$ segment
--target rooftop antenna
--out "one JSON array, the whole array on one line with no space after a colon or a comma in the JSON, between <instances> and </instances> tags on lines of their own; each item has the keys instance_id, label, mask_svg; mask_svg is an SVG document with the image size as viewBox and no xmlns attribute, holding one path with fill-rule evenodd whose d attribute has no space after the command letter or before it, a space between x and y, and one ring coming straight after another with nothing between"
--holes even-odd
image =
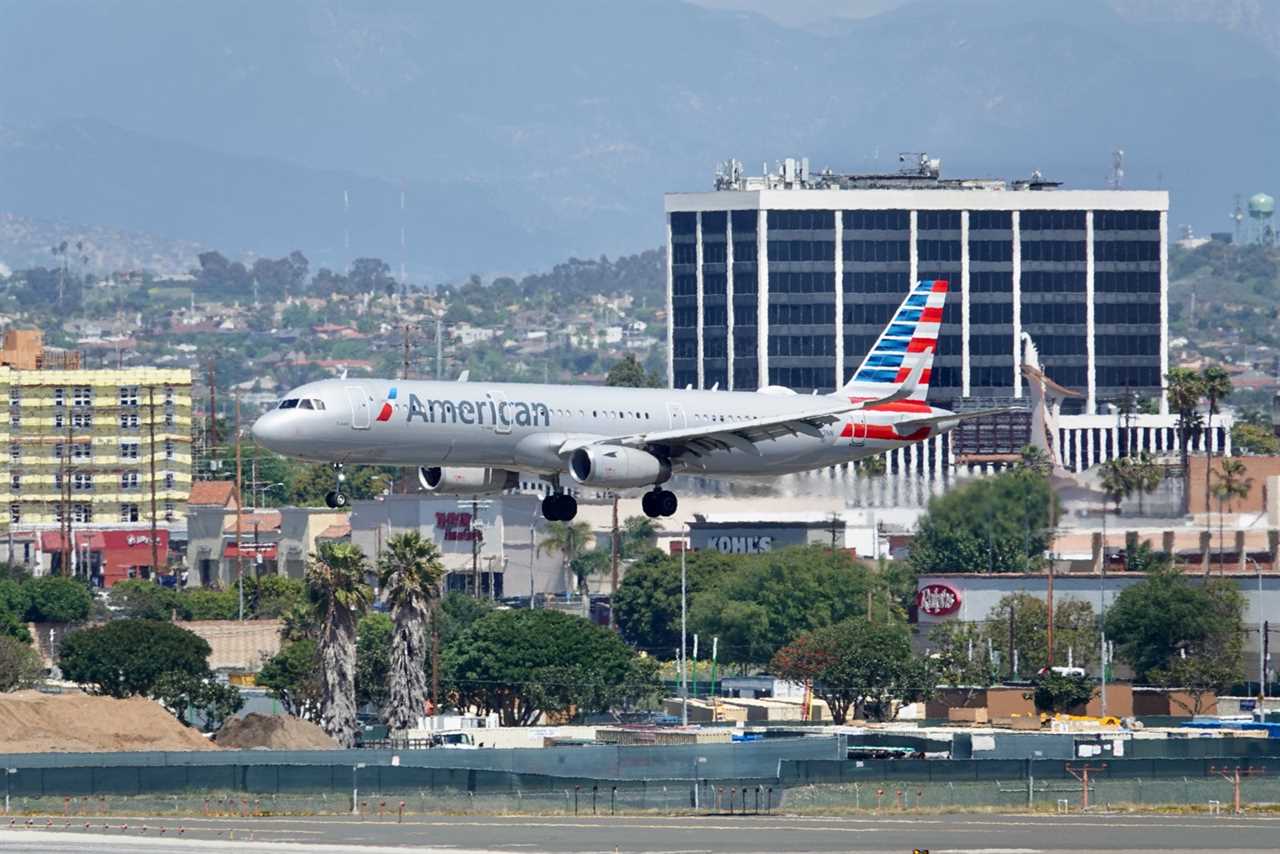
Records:
<instances>
[{"instance_id":1,"label":"rooftop antenna","mask_svg":"<svg viewBox=\"0 0 1280 854\"><path fill-rule=\"evenodd\" d=\"M1124 176L1124 159L1125 153L1123 149L1116 147L1112 153L1112 169L1109 177L1107 183L1110 188L1114 190L1120 190Z\"/></svg>"}]
</instances>

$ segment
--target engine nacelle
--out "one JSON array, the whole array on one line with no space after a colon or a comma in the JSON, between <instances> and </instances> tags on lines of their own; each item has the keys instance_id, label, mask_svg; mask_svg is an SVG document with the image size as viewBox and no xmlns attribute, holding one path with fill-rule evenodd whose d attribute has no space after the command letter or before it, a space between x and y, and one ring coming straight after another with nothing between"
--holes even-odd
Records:
<instances>
[{"instance_id":1,"label":"engine nacelle","mask_svg":"<svg viewBox=\"0 0 1280 854\"><path fill-rule=\"evenodd\" d=\"M519 476L517 472L503 469L464 467L419 467L418 475L421 486L425 491L446 495L473 495L495 493L518 487Z\"/></svg>"},{"instance_id":2,"label":"engine nacelle","mask_svg":"<svg viewBox=\"0 0 1280 854\"><path fill-rule=\"evenodd\" d=\"M592 445L575 450L570 459L570 472L575 481L583 485L609 487L637 487L666 482L671 476L671 466L668 462L642 450L618 446Z\"/></svg>"}]
</instances>

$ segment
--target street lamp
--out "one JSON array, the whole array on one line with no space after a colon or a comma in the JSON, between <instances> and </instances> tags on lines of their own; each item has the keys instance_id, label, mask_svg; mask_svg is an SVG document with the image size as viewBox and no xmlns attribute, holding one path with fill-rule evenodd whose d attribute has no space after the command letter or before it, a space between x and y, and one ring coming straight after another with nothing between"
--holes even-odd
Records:
<instances>
[{"instance_id":1,"label":"street lamp","mask_svg":"<svg viewBox=\"0 0 1280 854\"><path fill-rule=\"evenodd\" d=\"M353 776L352 815L358 815L359 811L358 806L358 770L366 767L366 763L357 763L352 766Z\"/></svg>"},{"instance_id":2,"label":"street lamp","mask_svg":"<svg viewBox=\"0 0 1280 854\"><path fill-rule=\"evenodd\" d=\"M19 769L10 767L5 769L5 813L7 816L10 812L10 776L17 773Z\"/></svg>"},{"instance_id":3,"label":"street lamp","mask_svg":"<svg viewBox=\"0 0 1280 854\"><path fill-rule=\"evenodd\" d=\"M680 666L682 709L682 726L688 726L688 690L686 648L687 640L687 584L686 553L689 547L688 526L687 522L682 522L681 528L682 536L681 559L680 563L681 573L680 589L681 593L681 644L679 660Z\"/></svg>"}]
</instances>

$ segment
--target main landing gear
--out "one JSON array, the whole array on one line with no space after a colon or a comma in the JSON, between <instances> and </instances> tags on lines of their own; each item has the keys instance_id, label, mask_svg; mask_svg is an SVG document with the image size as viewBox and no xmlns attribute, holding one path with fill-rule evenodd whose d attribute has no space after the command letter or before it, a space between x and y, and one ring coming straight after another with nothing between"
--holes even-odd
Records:
<instances>
[{"instance_id":1,"label":"main landing gear","mask_svg":"<svg viewBox=\"0 0 1280 854\"><path fill-rule=\"evenodd\" d=\"M545 496L542 500L541 508L542 514L547 521L558 521L563 522L572 521L577 515L577 502L573 496L560 492L554 492Z\"/></svg>"},{"instance_id":2,"label":"main landing gear","mask_svg":"<svg viewBox=\"0 0 1280 854\"><path fill-rule=\"evenodd\" d=\"M642 498L642 509L646 516L651 518L672 516L676 513L678 506L678 500L675 494L671 491L659 488L655 489L644 494Z\"/></svg>"},{"instance_id":3,"label":"main landing gear","mask_svg":"<svg viewBox=\"0 0 1280 854\"><path fill-rule=\"evenodd\" d=\"M343 464L339 463L331 464L335 474L335 488L325 494L325 502L328 507L334 509L338 509L346 507L349 502L349 498L342 490L342 486L345 480L345 474L342 472Z\"/></svg>"}]
</instances>

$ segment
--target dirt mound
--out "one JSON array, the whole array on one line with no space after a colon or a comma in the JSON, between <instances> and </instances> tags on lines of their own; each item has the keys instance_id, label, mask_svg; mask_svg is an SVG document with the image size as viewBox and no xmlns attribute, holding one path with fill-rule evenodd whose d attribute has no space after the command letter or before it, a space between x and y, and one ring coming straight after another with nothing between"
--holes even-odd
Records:
<instances>
[{"instance_id":1,"label":"dirt mound","mask_svg":"<svg viewBox=\"0 0 1280 854\"><path fill-rule=\"evenodd\" d=\"M238 749L337 749L337 743L314 723L286 715L267 715L251 713L239 719L227 721L215 736L218 747Z\"/></svg>"},{"instance_id":2,"label":"dirt mound","mask_svg":"<svg viewBox=\"0 0 1280 854\"><path fill-rule=\"evenodd\" d=\"M156 702L139 696L123 700L82 694L44 694L34 690L0 694L0 752L24 753L33 752L65 752L197 750L217 749L213 744L196 730L185 726Z\"/></svg>"}]
</instances>

